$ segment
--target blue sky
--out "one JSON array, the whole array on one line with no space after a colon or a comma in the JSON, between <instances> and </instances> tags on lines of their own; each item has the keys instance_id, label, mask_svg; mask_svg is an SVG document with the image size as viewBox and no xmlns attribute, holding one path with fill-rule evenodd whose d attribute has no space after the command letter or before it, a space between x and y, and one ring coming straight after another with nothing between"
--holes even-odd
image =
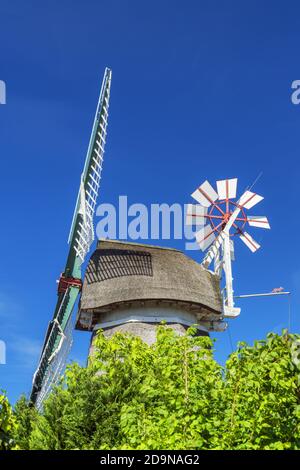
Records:
<instances>
[{"instance_id":1,"label":"blue sky","mask_svg":"<svg viewBox=\"0 0 300 470\"><path fill-rule=\"evenodd\" d=\"M236 293L267 291L280 285L292 291L292 330L299 331L300 262L297 243L300 226L298 204L299 188L300 106L293 105L290 98L292 81L300 78L299 43L300 7L298 2L268 1L135 1L115 0L63 1L2 0L0 7L0 78L7 84L7 105L0 105L1 210L0 338L7 342L7 365L0 365L0 387L6 389L12 402L23 392L28 393L47 324L51 317L56 299L56 280L64 266L67 252L67 239L99 90L105 65L113 69L108 139L100 198L101 202L116 202L119 194L127 194L129 202L158 203L191 202L189 195L205 179L212 181L238 176L241 192L262 170L263 174L254 189L266 197L252 212L268 216L273 230L262 233L253 227L250 232L263 246L254 256L240 241L236 245L234 272ZM240 301L241 317L229 323L233 343L263 338L268 331L279 331L287 325L288 308L286 297ZM76 332L71 358L84 363L87 353L89 334ZM229 334L217 334L216 357L222 362L230 351ZM163 239L162 244L184 249L184 241ZM188 252L197 260L201 260L201 252Z\"/></svg>"}]
</instances>

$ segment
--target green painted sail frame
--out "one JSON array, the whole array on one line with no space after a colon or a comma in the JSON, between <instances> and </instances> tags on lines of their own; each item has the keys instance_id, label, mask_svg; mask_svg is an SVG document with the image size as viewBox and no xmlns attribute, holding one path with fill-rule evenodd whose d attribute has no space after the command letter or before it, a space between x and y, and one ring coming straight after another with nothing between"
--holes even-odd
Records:
<instances>
[{"instance_id":1,"label":"green painted sail frame","mask_svg":"<svg viewBox=\"0 0 300 470\"><path fill-rule=\"evenodd\" d=\"M70 247L65 268L63 275L67 278L82 279L82 274L81 266L94 238L93 225L93 219L100 183L106 136L111 81L112 71L106 67L103 79L87 153L71 227L68 242ZM72 313L80 291L80 287L70 285L65 292L59 293L53 317L48 327L38 366L34 375L31 396L31 401L41 406L43 400L51 389L54 381L52 377L59 376L55 370L55 360L61 352L61 346L63 342L69 340L65 334L72 317Z\"/></svg>"}]
</instances>

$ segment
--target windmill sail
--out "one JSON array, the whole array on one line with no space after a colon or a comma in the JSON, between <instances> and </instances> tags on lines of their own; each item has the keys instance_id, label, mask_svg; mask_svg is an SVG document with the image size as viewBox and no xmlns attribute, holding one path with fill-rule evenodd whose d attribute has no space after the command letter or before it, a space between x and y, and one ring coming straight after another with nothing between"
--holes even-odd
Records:
<instances>
[{"instance_id":1,"label":"windmill sail","mask_svg":"<svg viewBox=\"0 0 300 470\"><path fill-rule=\"evenodd\" d=\"M31 396L31 401L39 407L50 391L52 386L57 383L63 370L72 342L72 312L81 288L81 266L87 254L94 239L93 219L100 185L102 167L106 138L111 79L112 71L106 67L89 144L83 172L81 178L80 185L68 242L70 247L65 268L58 285L58 298L53 317L48 327L37 369L34 375Z\"/></svg>"},{"instance_id":2,"label":"windmill sail","mask_svg":"<svg viewBox=\"0 0 300 470\"><path fill-rule=\"evenodd\" d=\"M237 201L232 200L236 198L238 178L232 178L217 181L217 193L211 184L207 181L201 184L191 195L199 204L187 204L186 225L202 226L195 234L196 239L202 251L207 251L202 261L202 266L207 270L214 259L214 272L220 277L222 269L225 274L225 285L223 289L223 307L224 317L233 318L239 315L241 309L234 307L234 301L232 281L233 281L231 263L234 259L234 246L232 237L238 235L243 242L252 252L256 252L261 246L244 229L247 223L253 227L266 229L270 229L270 225L266 216L246 216L246 210L250 209L263 200L262 196L247 190L242 195Z\"/></svg>"}]
</instances>

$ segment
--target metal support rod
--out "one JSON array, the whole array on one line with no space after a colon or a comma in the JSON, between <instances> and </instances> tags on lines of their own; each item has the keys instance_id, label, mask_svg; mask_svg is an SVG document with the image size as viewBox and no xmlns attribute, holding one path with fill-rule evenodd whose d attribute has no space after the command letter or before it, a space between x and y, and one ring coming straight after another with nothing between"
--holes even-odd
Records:
<instances>
[{"instance_id":1,"label":"metal support rod","mask_svg":"<svg viewBox=\"0 0 300 470\"><path fill-rule=\"evenodd\" d=\"M225 304L230 308L234 308L232 280L233 282L232 273L231 257L230 248L230 242L229 233L224 231L225 235L223 248L224 258L224 266L226 285L226 299Z\"/></svg>"},{"instance_id":2,"label":"metal support rod","mask_svg":"<svg viewBox=\"0 0 300 470\"><path fill-rule=\"evenodd\" d=\"M292 293L290 292L271 292L269 293L262 293L252 294L238 295L233 297L236 298L246 298L255 297L270 296L285 295L289 295Z\"/></svg>"},{"instance_id":3,"label":"metal support rod","mask_svg":"<svg viewBox=\"0 0 300 470\"><path fill-rule=\"evenodd\" d=\"M288 331L291 331L291 292L287 291L282 291L284 292L273 292L267 293L251 294L247 294L236 296L233 297L236 298L246 298L261 297L265 297L283 295L288 295Z\"/></svg>"}]
</instances>

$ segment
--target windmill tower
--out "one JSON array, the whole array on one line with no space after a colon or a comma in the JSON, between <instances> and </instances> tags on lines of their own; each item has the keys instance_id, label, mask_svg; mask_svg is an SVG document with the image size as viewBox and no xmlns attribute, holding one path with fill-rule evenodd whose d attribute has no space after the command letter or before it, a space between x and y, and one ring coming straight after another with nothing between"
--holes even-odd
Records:
<instances>
[{"instance_id":1,"label":"windmill tower","mask_svg":"<svg viewBox=\"0 0 300 470\"><path fill-rule=\"evenodd\" d=\"M212 331L224 331L227 325L225 319L237 316L241 311L234 306L231 263L233 256L233 236L238 235L251 251L256 251L260 246L244 229L246 224L257 227L270 228L266 217L246 216L246 211L264 198L247 190L236 203L237 179L217 181L217 191L206 181L191 196L198 202L188 206L187 223L200 227L196 234L197 241L203 251L207 250L201 265L178 250L142 244L104 240L98 242L97 247L90 259L84 275L82 265L94 240L93 220L100 184L107 129L108 111L112 72L106 68L104 76L79 190L69 237L69 251L65 267L58 283L58 298L52 319L49 323L37 369L33 378L31 401L39 407L61 376L72 342L72 311L81 292L75 327L79 330L92 332L91 351L93 350L93 341L98 329L102 329L108 338L116 331L125 331L138 335L149 344L155 341L156 325L163 320L182 335L190 325L197 325L198 335L207 335ZM221 272L225 272L225 285L222 298L220 282ZM214 270L208 270L213 260Z\"/></svg>"},{"instance_id":2,"label":"windmill tower","mask_svg":"<svg viewBox=\"0 0 300 470\"><path fill-rule=\"evenodd\" d=\"M150 345L155 341L157 325L163 321L182 335L190 325L197 325L198 335L208 335L210 331L222 331L227 327L222 318L222 302L218 276L210 272L180 251L175 249L136 243L105 240L100 240L95 251L92 255L87 267L84 279L76 324L78 330L92 332L91 351L93 347L93 340L97 330L102 329L105 336L109 337L117 331L128 332L139 336Z\"/></svg>"},{"instance_id":3,"label":"windmill tower","mask_svg":"<svg viewBox=\"0 0 300 470\"><path fill-rule=\"evenodd\" d=\"M91 351L93 350L93 339L98 329L102 329L107 337L118 331L125 331L139 336L148 343L155 341L156 325L162 321L170 325L179 333L183 333L188 326L197 325L199 335L207 335L212 331L224 331L227 326L226 319L240 315L240 309L234 306L232 270L231 264L234 257L233 236L238 236L253 253L258 249L259 245L245 230L246 225L263 228L270 228L267 218L263 216L248 216L245 211L250 209L264 198L248 190L236 201L237 179L217 181L217 192L206 180L192 195L198 204L188 204L186 224L197 226L196 239L202 251L207 251L201 264L197 263L178 250L126 242L100 241L87 266L76 324L77 329L92 332ZM225 285L221 292L221 274L225 273ZM214 260L214 267L212 271L208 269Z\"/></svg>"}]
</instances>

